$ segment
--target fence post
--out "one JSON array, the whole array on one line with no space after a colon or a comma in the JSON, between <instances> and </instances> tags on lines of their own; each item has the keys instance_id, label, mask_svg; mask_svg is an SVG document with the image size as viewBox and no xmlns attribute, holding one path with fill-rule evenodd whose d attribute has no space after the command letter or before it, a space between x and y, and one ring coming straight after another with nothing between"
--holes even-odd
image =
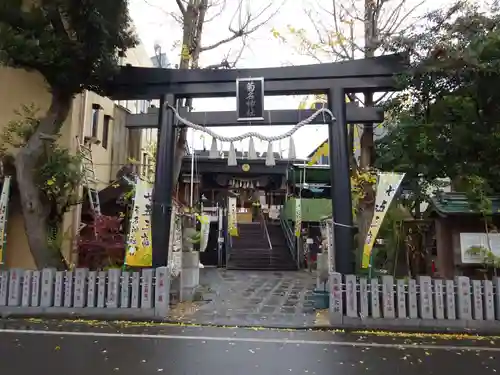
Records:
<instances>
[{"instance_id":1,"label":"fence post","mask_svg":"<svg viewBox=\"0 0 500 375\"><path fill-rule=\"evenodd\" d=\"M97 288L97 307L100 308L105 308L106 306L107 284L107 272L103 271L99 271L98 273Z\"/></svg>"},{"instance_id":2,"label":"fence post","mask_svg":"<svg viewBox=\"0 0 500 375\"><path fill-rule=\"evenodd\" d=\"M483 306L482 289L482 285L480 280L472 280L472 284L473 304L473 319L476 320L483 320Z\"/></svg>"},{"instance_id":3,"label":"fence post","mask_svg":"<svg viewBox=\"0 0 500 375\"><path fill-rule=\"evenodd\" d=\"M406 285L405 280L399 279L401 280L397 280L397 290L398 312L397 317L400 318L407 318L406 296Z\"/></svg>"},{"instance_id":4,"label":"fence post","mask_svg":"<svg viewBox=\"0 0 500 375\"><path fill-rule=\"evenodd\" d=\"M141 308L148 309L153 309L153 289L152 285L153 281L153 269L142 269L141 298Z\"/></svg>"},{"instance_id":5,"label":"fence post","mask_svg":"<svg viewBox=\"0 0 500 375\"><path fill-rule=\"evenodd\" d=\"M357 280L356 275L345 275L346 293L346 315L349 317L358 317L356 282Z\"/></svg>"},{"instance_id":6,"label":"fence post","mask_svg":"<svg viewBox=\"0 0 500 375\"><path fill-rule=\"evenodd\" d=\"M494 320L495 318L495 311L493 291L493 282L490 280L484 280L483 282L484 298L484 318L487 320Z\"/></svg>"},{"instance_id":7,"label":"fence post","mask_svg":"<svg viewBox=\"0 0 500 375\"><path fill-rule=\"evenodd\" d=\"M368 291L368 282L366 278L362 277L359 279L360 297L360 315L361 319L363 319L369 315Z\"/></svg>"},{"instance_id":8,"label":"fence post","mask_svg":"<svg viewBox=\"0 0 500 375\"><path fill-rule=\"evenodd\" d=\"M130 272L128 271L123 271L121 277L121 296L120 307L123 308L129 308L130 306Z\"/></svg>"},{"instance_id":9,"label":"fence post","mask_svg":"<svg viewBox=\"0 0 500 375\"><path fill-rule=\"evenodd\" d=\"M9 278L9 272L4 270L0 270L0 306L7 306L8 304L8 298Z\"/></svg>"},{"instance_id":10,"label":"fence post","mask_svg":"<svg viewBox=\"0 0 500 375\"><path fill-rule=\"evenodd\" d=\"M454 320L457 318L456 313L456 303L455 284L453 280L447 280L445 281L446 303L446 318L450 320Z\"/></svg>"},{"instance_id":11,"label":"fence post","mask_svg":"<svg viewBox=\"0 0 500 375\"><path fill-rule=\"evenodd\" d=\"M66 271L65 273L64 284L64 307L73 307L74 299L74 271Z\"/></svg>"},{"instance_id":12,"label":"fence post","mask_svg":"<svg viewBox=\"0 0 500 375\"><path fill-rule=\"evenodd\" d=\"M87 287L87 297L86 306L88 307L95 308L96 306L96 300L97 292L96 294L97 282L97 271L89 271L87 281L88 286Z\"/></svg>"},{"instance_id":13,"label":"fence post","mask_svg":"<svg viewBox=\"0 0 500 375\"><path fill-rule=\"evenodd\" d=\"M383 317L388 318L395 319L394 293L394 280L393 276L388 275L384 275L382 278L382 303Z\"/></svg>"},{"instance_id":14,"label":"fence post","mask_svg":"<svg viewBox=\"0 0 500 375\"><path fill-rule=\"evenodd\" d=\"M131 287L131 308L139 308L140 294L140 279L141 277L140 272L133 272L132 274Z\"/></svg>"},{"instance_id":15,"label":"fence post","mask_svg":"<svg viewBox=\"0 0 500 375\"><path fill-rule=\"evenodd\" d=\"M75 271L75 279L74 284L75 282L74 293L74 307L78 308L82 308L86 306L87 288L87 277L89 270L85 268L77 268Z\"/></svg>"},{"instance_id":16,"label":"fence post","mask_svg":"<svg viewBox=\"0 0 500 375\"><path fill-rule=\"evenodd\" d=\"M494 296L495 314L495 318L496 320L500 320L500 277L496 277L493 279L494 289Z\"/></svg>"},{"instance_id":17,"label":"fence post","mask_svg":"<svg viewBox=\"0 0 500 375\"><path fill-rule=\"evenodd\" d=\"M372 318L380 318L381 316L380 305L379 282L377 278L372 278L371 280L370 293L371 299L370 297L371 307L371 314Z\"/></svg>"},{"instance_id":18,"label":"fence post","mask_svg":"<svg viewBox=\"0 0 500 375\"><path fill-rule=\"evenodd\" d=\"M472 316L470 282L470 278L463 276L456 277L457 285L457 295L458 315L458 319L467 320L471 320Z\"/></svg>"},{"instance_id":19,"label":"fence post","mask_svg":"<svg viewBox=\"0 0 500 375\"><path fill-rule=\"evenodd\" d=\"M21 302L21 297L22 291L21 287L22 275L22 270L17 268L9 270L9 274L8 305L11 306L19 306Z\"/></svg>"},{"instance_id":20,"label":"fence post","mask_svg":"<svg viewBox=\"0 0 500 375\"><path fill-rule=\"evenodd\" d=\"M26 307L30 306L31 304L31 299L32 293L31 295L32 281L32 275L33 271L31 270L24 270L23 274L22 283L22 289L21 306Z\"/></svg>"},{"instance_id":21,"label":"fence post","mask_svg":"<svg viewBox=\"0 0 500 375\"><path fill-rule=\"evenodd\" d=\"M167 316L169 309L170 283L170 271L169 267L158 267L155 271L155 315L163 318Z\"/></svg>"},{"instance_id":22,"label":"fence post","mask_svg":"<svg viewBox=\"0 0 500 375\"><path fill-rule=\"evenodd\" d=\"M54 304L54 285L56 270L52 268L47 268L42 270L41 281L42 285L41 286L41 307L52 307Z\"/></svg>"},{"instance_id":23,"label":"fence post","mask_svg":"<svg viewBox=\"0 0 500 375\"><path fill-rule=\"evenodd\" d=\"M40 306L41 280L41 271L38 270L34 270L32 274L32 279L31 300L31 306L35 307L39 307Z\"/></svg>"},{"instance_id":24,"label":"fence post","mask_svg":"<svg viewBox=\"0 0 500 375\"><path fill-rule=\"evenodd\" d=\"M434 301L435 315L436 319L444 319L444 291L443 280L436 279L435 281L434 279Z\"/></svg>"},{"instance_id":25,"label":"fence post","mask_svg":"<svg viewBox=\"0 0 500 375\"><path fill-rule=\"evenodd\" d=\"M64 282L65 272L63 271L56 271L55 281L54 286L54 306L57 307L61 307L63 306L64 296Z\"/></svg>"},{"instance_id":26,"label":"fence post","mask_svg":"<svg viewBox=\"0 0 500 375\"><path fill-rule=\"evenodd\" d=\"M409 318L412 319L417 319L418 317L417 293L416 279L410 279L408 285L408 298L409 314Z\"/></svg>"},{"instance_id":27,"label":"fence post","mask_svg":"<svg viewBox=\"0 0 500 375\"><path fill-rule=\"evenodd\" d=\"M329 273L330 293L330 303L329 310L330 320L330 324L335 325L341 324L343 319L342 292L342 274L335 272Z\"/></svg>"},{"instance_id":28,"label":"fence post","mask_svg":"<svg viewBox=\"0 0 500 375\"><path fill-rule=\"evenodd\" d=\"M106 307L111 308L118 308L119 306L120 285L121 277L121 269L108 269L108 285Z\"/></svg>"},{"instance_id":29,"label":"fence post","mask_svg":"<svg viewBox=\"0 0 500 375\"><path fill-rule=\"evenodd\" d=\"M420 317L423 319L433 319L433 315L432 292L432 281L430 276L419 276L419 282L420 292L419 296L420 302Z\"/></svg>"}]
</instances>

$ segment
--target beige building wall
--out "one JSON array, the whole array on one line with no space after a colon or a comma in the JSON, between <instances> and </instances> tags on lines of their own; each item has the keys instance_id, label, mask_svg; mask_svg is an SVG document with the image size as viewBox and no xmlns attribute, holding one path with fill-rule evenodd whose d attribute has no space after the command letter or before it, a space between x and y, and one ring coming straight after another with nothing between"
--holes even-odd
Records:
<instances>
[{"instance_id":1,"label":"beige building wall","mask_svg":"<svg viewBox=\"0 0 500 375\"><path fill-rule=\"evenodd\" d=\"M156 142L157 134L157 129L146 129L142 130L135 130L134 133L141 133L139 149L137 150L137 157L132 158L138 164L136 170L141 177L146 177L154 162L151 156L148 152L152 143ZM129 51L126 58L121 63L124 65L129 64L133 66L154 67L154 65L145 48L141 43L137 47ZM158 105L157 101L145 100L125 100L116 102L131 114L146 113L151 105Z\"/></svg>"},{"instance_id":2,"label":"beige building wall","mask_svg":"<svg viewBox=\"0 0 500 375\"><path fill-rule=\"evenodd\" d=\"M47 86L42 76L35 72L28 72L24 70L4 67L0 67L0 132L2 132L7 124L18 117L15 112L21 109L22 105L29 105L34 104L40 111L41 116L47 110L50 104L50 95L47 90ZM24 228L24 222L20 210L19 195L13 192L8 214L7 229L7 244L4 256L4 261L8 267L15 267L34 268L34 263L29 248ZM68 117L61 130L61 136L60 143L64 144L66 140L70 137L73 119L75 115L72 109Z\"/></svg>"},{"instance_id":3,"label":"beige building wall","mask_svg":"<svg viewBox=\"0 0 500 375\"><path fill-rule=\"evenodd\" d=\"M142 131L129 131L125 129L125 116L131 110L93 92L86 92L75 97L70 113L61 130L60 144L75 153L79 142L83 141L84 137L94 135L98 142L92 146L92 151L98 189L106 188L114 179L119 168L127 162L130 155L138 160L141 156ZM0 133L8 122L16 118L15 112L23 105L35 104L42 115L47 110L50 103L48 88L42 76L35 72L28 72L24 70L0 67ZM7 267L17 267L33 269L35 265L29 249L23 219L21 214L18 194L13 190L9 210L7 225L7 244L4 254L4 261ZM70 261L75 261L74 247L77 230L80 224L81 206L76 206L66 215L63 225L64 238L62 248L63 255ZM153 66L142 45L130 51L124 62L139 66ZM148 103L132 102L128 105L132 108L147 108Z\"/></svg>"}]
</instances>

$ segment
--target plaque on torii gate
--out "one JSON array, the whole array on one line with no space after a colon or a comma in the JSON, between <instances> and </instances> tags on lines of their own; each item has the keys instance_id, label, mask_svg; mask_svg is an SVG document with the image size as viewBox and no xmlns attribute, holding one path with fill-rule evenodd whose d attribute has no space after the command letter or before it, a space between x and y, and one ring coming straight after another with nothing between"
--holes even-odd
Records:
<instances>
[{"instance_id":1,"label":"plaque on torii gate","mask_svg":"<svg viewBox=\"0 0 500 375\"><path fill-rule=\"evenodd\" d=\"M264 120L264 77L258 78L238 78L236 81L236 93L237 115L237 122L248 121L260 121Z\"/></svg>"}]
</instances>

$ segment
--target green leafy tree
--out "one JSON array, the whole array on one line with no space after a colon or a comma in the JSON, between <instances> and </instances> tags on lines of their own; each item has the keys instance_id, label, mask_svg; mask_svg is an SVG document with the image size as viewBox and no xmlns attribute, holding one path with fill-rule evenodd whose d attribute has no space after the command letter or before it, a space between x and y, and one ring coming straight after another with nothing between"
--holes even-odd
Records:
<instances>
[{"instance_id":1,"label":"green leafy tree","mask_svg":"<svg viewBox=\"0 0 500 375\"><path fill-rule=\"evenodd\" d=\"M131 27L126 0L44 0L29 2L18 0L1 0L0 5L0 64L37 72L43 76L51 95L50 105L45 115L40 118L36 128L16 154L14 160L17 182L19 188L23 215L30 248L37 267L53 266L59 268L64 266L60 255L48 249L46 231L50 213L48 200L44 200L39 188L37 171L47 146L47 142L55 142L62 125L69 114L74 96L87 89L101 94L107 80L117 71L119 58L124 56L126 50L136 45L136 39Z\"/></svg>"},{"instance_id":2,"label":"green leafy tree","mask_svg":"<svg viewBox=\"0 0 500 375\"><path fill-rule=\"evenodd\" d=\"M351 60L365 57L370 58L377 55L385 54L392 51L390 40L404 30L418 18L416 12L426 1L412 2L408 0L386 1L361 0L333 1L311 0L304 10L305 17L311 26L312 34L304 28L291 24L286 31L282 31L273 29L273 36L283 42L292 45L296 52L303 56L307 56L316 62L330 62ZM374 146L375 129L378 124L353 125L349 130L349 147L351 152L350 159L351 170L356 174L355 178L372 175L375 155ZM356 207L357 217L356 217L359 233L357 237L358 248L362 250L373 215L375 202L375 194L373 184L363 182L361 195L353 203ZM350 99L361 103L365 106L378 105L386 96L375 100L373 93L369 91L355 98L351 94ZM361 128L359 161L354 157L355 127Z\"/></svg>"},{"instance_id":3,"label":"green leafy tree","mask_svg":"<svg viewBox=\"0 0 500 375\"><path fill-rule=\"evenodd\" d=\"M410 72L402 78L402 83L407 89L404 94L389 104L391 132L377 144L379 167L404 171L416 185L420 181L431 182L440 177L450 178L454 190L466 192L477 192L478 186L475 182L480 181L480 189L483 193L500 192L500 165L497 154L500 147L500 93L498 89L500 82L500 13L496 11L482 11L478 6L463 2L459 2L448 8L427 14L425 28L413 28L393 41L394 50L410 53L412 64Z\"/></svg>"}]
</instances>

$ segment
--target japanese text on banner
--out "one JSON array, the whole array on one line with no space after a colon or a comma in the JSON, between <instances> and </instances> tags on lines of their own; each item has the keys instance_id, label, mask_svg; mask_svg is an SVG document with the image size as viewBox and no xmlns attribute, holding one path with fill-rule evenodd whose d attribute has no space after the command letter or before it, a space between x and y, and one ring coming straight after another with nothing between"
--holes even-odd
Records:
<instances>
[{"instance_id":1,"label":"japanese text on banner","mask_svg":"<svg viewBox=\"0 0 500 375\"><path fill-rule=\"evenodd\" d=\"M230 236L238 236L237 221L237 201L235 197L229 197L228 200L228 204L229 208L228 213L228 227Z\"/></svg>"},{"instance_id":2,"label":"japanese text on banner","mask_svg":"<svg viewBox=\"0 0 500 375\"><path fill-rule=\"evenodd\" d=\"M370 259L372 250L379 231L384 218L394 197L396 194L405 175L404 173L379 173L376 192L375 209L371 225L370 225L364 245L363 249L362 264L362 268L368 268L370 265Z\"/></svg>"},{"instance_id":3,"label":"japanese text on banner","mask_svg":"<svg viewBox=\"0 0 500 375\"><path fill-rule=\"evenodd\" d=\"M152 264L152 251L151 228L152 198L152 185L144 181L139 181L136 186L133 210L130 223L129 232L127 240L127 250L125 260L125 264L129 266L144 267L150 267Z\"/></svg>"}]
</instances>

